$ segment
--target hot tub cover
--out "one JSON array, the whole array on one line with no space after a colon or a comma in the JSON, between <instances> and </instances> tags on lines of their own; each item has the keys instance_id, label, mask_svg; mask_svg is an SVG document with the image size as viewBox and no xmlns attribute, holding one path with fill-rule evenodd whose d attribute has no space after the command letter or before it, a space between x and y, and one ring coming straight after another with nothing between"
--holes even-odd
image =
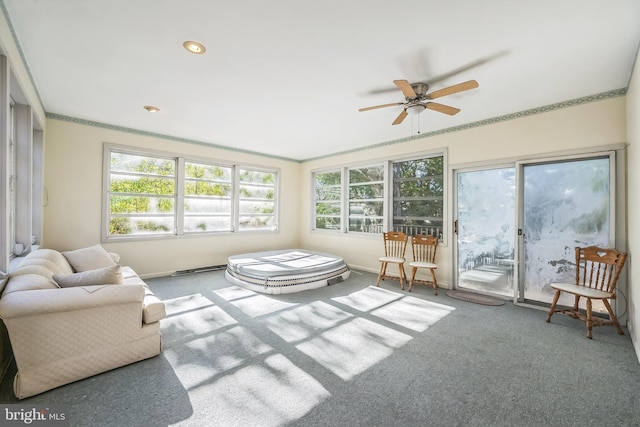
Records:
<instances>
[{"instance_id":1,"label":"hot tub cover","mask_svg":"<svg viewBox=\"0 0 640 427\"><path fill-rule=\"evenodd\" d=\"M235 255L228 258L227 268L225 275L230 282L258 292L274 294L288 293L317 288L340 282L349 277L350 272L349 268L342 258L335 255L299 249L287 249Z\"/></svg>"}]
</instances>

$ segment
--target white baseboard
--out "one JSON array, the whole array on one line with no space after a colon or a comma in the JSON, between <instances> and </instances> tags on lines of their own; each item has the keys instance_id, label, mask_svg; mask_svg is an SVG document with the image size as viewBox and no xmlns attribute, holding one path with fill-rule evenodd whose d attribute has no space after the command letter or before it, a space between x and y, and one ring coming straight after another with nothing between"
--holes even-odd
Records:
<instances>
[{"instance_id":1,"label":"white baseboard","mask_svg":"<svg viewBox=\"0 0 640 427\"><path fill-rule=\"evenodd\" d=\"M349 263L349 267L352 271L363 271L375 274L377 275L379 271L377 270L379 269L374 269L366 267L350 264ZM448 283L444 283L439 280L438 281L438 288L441 289L453 289ZM395 272L391 271L390 271L391 275ZM397 268L396 271L397 273Z\"/></svg>"},{"instance_id":2,"label":"white baseboard","mask_svg":"<svg viewBox=\"0 0 640 427\"><path fill-rule=\"evenodd\" d=\"M629 319L627 323L627 327L636 355L637 359L638 357L638 361L640 364L640 342L639 342L634 338L636 337L634 323L630 320Z\"/></svg>"},{"instance_id":3,"label":"white baseboard","mask_svg":"<svg viewBox=\"0 0 640 427\"><path fill-rule=\"evenodd\" d=\"M174 274L176 270L172 270L172 271L161 272L146 274L140 275L140 278L144 280L144 279L148 279L162 277L170 276Z\"/></svg>"}]
</instances>

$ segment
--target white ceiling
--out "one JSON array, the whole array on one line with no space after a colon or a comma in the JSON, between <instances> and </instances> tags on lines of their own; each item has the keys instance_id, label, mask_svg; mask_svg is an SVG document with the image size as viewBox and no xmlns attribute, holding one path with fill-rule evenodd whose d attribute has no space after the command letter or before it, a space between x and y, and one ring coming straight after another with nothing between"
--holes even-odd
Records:
<instances>
[{"instance_id":1,"label":"white ceiling","mask_svg":"<svg viewBox=\"0 0 640 427\"><path fill-rule=\"evenodd\" d=\"M412 136L627 87L640 37L640 0L469 0L449 1L425 0L246 0L224 1L196 0L3 0L9 17L47 113L291 159L304 160ZM441 98L437 101L463 110L454 117L428 110L392 127L401 106L358 113L360 107L405 101L392 80L427 81L434 90L475 78L480 88ZM206 55L192 55L181 47L185 40L197 40L207 47ZM151 104L162 109L157 113L147 113L142 106Z\"/></svg>"}]
</instances>

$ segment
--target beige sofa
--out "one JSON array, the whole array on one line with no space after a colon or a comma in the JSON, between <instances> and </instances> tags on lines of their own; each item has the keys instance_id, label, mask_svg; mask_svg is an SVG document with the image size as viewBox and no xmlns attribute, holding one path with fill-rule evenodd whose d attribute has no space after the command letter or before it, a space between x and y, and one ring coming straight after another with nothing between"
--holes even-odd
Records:
<instances>
[{"instance_id":1,"label":"beige sofa","mask_svg":"<svg viewBox=\"0 0 640 427\"><path fill-rule=\"evenodd\" d=\"M14 384L15 395L20 399L128 364L158 355L161 351L160 319L165 318L165 306L131 268L119 266L116 255L107 253L100 245L75 251L61 252L49 249L40 249L28 254L0 291L0 316L7 329L17 368Z\"/></svg>"}]
</instances>

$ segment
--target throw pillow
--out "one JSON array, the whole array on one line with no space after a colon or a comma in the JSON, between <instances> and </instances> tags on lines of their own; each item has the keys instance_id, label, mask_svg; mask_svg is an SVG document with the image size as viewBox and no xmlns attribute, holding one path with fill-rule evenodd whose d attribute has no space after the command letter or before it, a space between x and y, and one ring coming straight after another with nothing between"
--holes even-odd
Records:
<instances>
[{"instance_id":1,"label":"throw pillow","mask_svg":"<svg viewBox=\"0 0 640 427\"><path fill-rule=\"evenodd\" d=\"M64 275L60 274L53 275L53 280L61 287L89 286L94 285L119 284L123 283L123 276L121 272L121 265L115 264L111 266L82 272Z\"/></svg>"},{"instance_id":2,"label":"throw pillow","mask_svg":"<svg viewBox=\"0 0 640 427\"><path fill-rule=\"evenodd\" d=\"M71 251L61 252L76 272L82 272L112 266L116 264L113 259L109 254L100 244L89 247Z\"/></svg>"}]
</instances>

